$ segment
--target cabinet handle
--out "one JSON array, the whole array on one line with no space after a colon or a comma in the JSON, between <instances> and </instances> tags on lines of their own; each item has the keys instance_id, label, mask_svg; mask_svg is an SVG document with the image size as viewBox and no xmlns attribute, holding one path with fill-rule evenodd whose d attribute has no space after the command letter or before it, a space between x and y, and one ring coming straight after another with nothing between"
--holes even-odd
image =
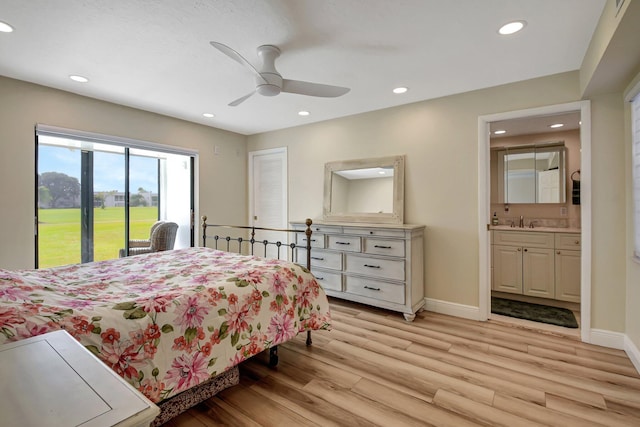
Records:
<instances>
[{"instance_id":1,"label":"cabinet handle","mask_svg":"<svg viewBox=\"0 0 640 427\"><path fill-rule=\"evenodd\" d=\"M316 276L316 278L319 282L320 281L324 280L324 277L318 276Z\"/></svg>"},{"instance_id":2,"label":"cabinet handle","mask_svg":"<svg viewBox=\"0 0 640 427\"><path fill-rule=\"evenodd\" d=\"M310 239L311 242L315 242L317 240L315 239ZM306 241L308 240L307 238L303 238L302 241Z\"/></svg>"},{"instance_id":3,"label":"cabinet handle","mask_svg":"<svg viewBox=\"0 0 640 427\"><path fill-rule=\"evenodd\" d=\"M312 255L311 259L318 260L324 260L324 258L320 257L313 257Z\"/></svg>"},{"instance_id":4,"label":"cabinet handle","mask_svg":"<svg viewBox=\"0 0 640 427\"><path fill-rule=\"evenodd\" d=\"M377 269L381 268L380 266L376 265L372 265L364 264L364 267L372 268L376 268Z\"/></svg>"},{"instance_id":5,"label":"cabinet handle","mask_svg":"<svg viewBox=\"0 0 640 427\"><path fill-rule=\"evenodd\" d=\"M336 241L336 244L341 245L350 245L350 242L344 242Z\"/></svg>"},{"instance_id":6,"label":"cabinet handle","mask_svg":"<svg viewBox=\"0 0 640 427\"><path fill-rule=\"evenodd\" d=\"M558 255L562 253L559 251L556 252Z\"/></svg>"},{"instance_id":7,"label":"cabinet handle","mask_svg":"<svg viewBox=\"0 0 640 427\"><path fill-rule=\"evenodd\" d=\"M574 243L574 244L579 245L580 243L579 239L578 241L577 239Z\"/></svg>"},{"instance_id":8,"label":"cabinet handle","mask_svg":"<svg viewBox=\"0 0 640 427\"><path fill-rule=\"evenodd\" d=\"M393 247L389 246L375 245L373 246L376 248L386 249L390 249Z\"/></svg>"},{"instance_id":9,"label":"cabinet handle","mask_svg":"<svg viewBox=\"0 0 640 427\"><path fill-rule=\"evenodd\" d=\"M527 252L529 250L525 248L524 251L525 252Z\"/></svg>"},{"instance_id":10,"label":"cabinet handle","mask_svg":"<svg viewBox=\"0 0 640 427\"><path fill-rule=\"evenodd\" d=\"M518 248L517 251L521 251L522 249L523 248Z\"/></svg>"},{"instance_id":11,"label":"cabinet handle","mask_svg":"<svg viewBox=\"0 0 640 427\"><path fill-rule=\"evenodd\" d=\"M380 288L376 288L365 285L364 288L364 289L375 290L373 291L378 291L382 290Z\"/></svg>"}]
</instances>

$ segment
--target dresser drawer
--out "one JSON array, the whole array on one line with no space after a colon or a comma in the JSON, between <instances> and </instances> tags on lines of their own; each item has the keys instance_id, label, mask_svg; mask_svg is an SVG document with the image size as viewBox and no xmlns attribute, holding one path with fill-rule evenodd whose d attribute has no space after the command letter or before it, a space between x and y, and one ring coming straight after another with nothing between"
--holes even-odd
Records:
<instances>
[{"instance_id":1,"label":"dresser drawer","mask_svg":"<svg viewBox=\"0 0 640 427\"><path fill-rule=\"evenodd\" d=\"M346 251L353 252L361 252L361 238L356 236L328 235L328 248L330 249Z\"/></svg>"},{"instance_id":2,"label":"dresser drawer","mask_svg":"<svg viewBox=\"0 0 640 427\"><path fill-rule=\"evenodd\" d=\"M363 255L346 254L346 261L345 271L347 272L378 277L388 279L403 281L405 280L405 261L403 260L384 259L362 256Z\"/></svg>"},{"instance_id":3,"label":"dresser drawer","mask_svg":"<svg viewBox=\"0 0 640 427\"><path fill-rule=\"evenodd\" d=\"M364 253L370 254L394 256L399 257L405 257L405 240L387 239L365 238L364 241Z\"/></svg>"},{"instance_id":4,"label":"dresser drawer","mask_svg":"<svg viewBox=\"0 0 640 427\"><path fill-rule=\"evenodd\" d=\"M325 249L325 235L321 233L314 233L310 236L311 242L311 248L318 248ZM307 246L307 236L304 234L297 233L296 238L296 246L304 248Z\"/></svg>"},{"instance_id":5,"label":"dresser drawer","mask_svg":"<svg viewBox=\"0 0 640 427\"><path fill-rule=\"evenodd\" d=\"M345 291L349 293L399 304L405 304L405 288L404 284L396 284L369 279L349 276L345 276Z\"/></svg>"},{"instance_id":6,"label":"dresser drawer","mask_svg":"<svg viewBox=\"0 0 640 427\"><path fill-rule=\"evenodd\" d=\"M543 248L554 248L554 233L519 231L493 231L493 244L497 245L512 246L523 246Z\"/></svg>"},{"instance_id":7,"label":"dresser drawer","mask_svg":"<svg viewBox=\"0 0 640 427\"><path fill-rule=\"evenodd\" d=\"M385 229L371 228L349 227L344 227L344 233L348 234L372 236L391 237L396 237L401 238L405 236L405 232L403 230Z\"/></svg>"},{"instance_id":8,"label":"dresser drawer","mask_svg":"<svg viewBox=\"0 0 640 427\"><path fill-rule=\"evenodd\" d=\"M318 283L325 289L338 291L342 291L342 274L339 272L332 272L324 270L316 269L312 271L312 272Z\"/></svg>"},{"instance_id":9,"label":"dresser drawer","mask_svg":"<svg viewBox=\"0 0 640 427\"><path fill-rule=\"evenodd\" d=\"M555 238L555 249L572 250L581 250L581 234L575 233L556 233Z\"/></svg>"},{"instance_id":10,"label":"dresser drawer","mask_svg":"<svg viewBox=\"0 0 640 427\"><path fill-rule=\"evenodd\" d=\"M312 249L311 254L311 267L317 267L341 271L343 266L342 259L342 253L336 252L331 252L319 249ZM298 264L306 265L307 250L303 248L297 248Z\"/></svg>"}]
</instances>

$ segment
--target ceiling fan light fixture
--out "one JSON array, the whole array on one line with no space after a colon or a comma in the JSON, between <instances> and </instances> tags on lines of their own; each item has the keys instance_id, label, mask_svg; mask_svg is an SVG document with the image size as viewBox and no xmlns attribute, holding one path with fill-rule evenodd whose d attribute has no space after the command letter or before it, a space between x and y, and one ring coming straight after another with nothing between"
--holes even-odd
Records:
<instances>
[{"instance_id":1,"label":"ceiling fan light fixture","mask_svg":"<svg viewBox=\"0 0 640 427\"><path fill-rule=\"evenodd\" d=\"M507 23L500 27L498 31L499 34L504 35L510 35L518 32L522 30L526 25L526 21L520 20L516 21L514 21Z\"/></svg>"},{"instance_id":2,"label":"ceiling fan light fixture","mask_svg":"<svg viewBox=\"0 0 640 427\"><path fill-rule=\"evenodd\" d=\"M393 89L393 93L398 94L402 94L407 92L408 90L408 88L406 87L397 87Z\"/></svg>"},{"instance_id":3,"label":"ceiling fan light fixture","mask_svg":"<svg viewBox=\"0 0 640 427\"><path fill-rule=\"evenodd\" d=\"M77 82L82 83L86 83L90 80L88 78L78 75L70 75L69 78L74 81Z\"/></svg>"},{"instance_id":4,"label":"ceiling fan light fixture","mask_svg":"<svg viewBox=\"0 0 640 427\"><path fill-rule=\"evenodd\" d=\"M0 21L0 32L9 33L14 31L14 28L10 25L2 21Z\"/></svg>"},{"instance_id":5,"label":"ceiling fan light fixture","mask_svg":"<svg viewBox=\"0 0 640 427\"><path fill-rule=\"evenodd\" d=\"M309 116L310 114L310 112L305 110L302 110L298 112L298 115L301 116Z\"/></svg>"}]
</instances>

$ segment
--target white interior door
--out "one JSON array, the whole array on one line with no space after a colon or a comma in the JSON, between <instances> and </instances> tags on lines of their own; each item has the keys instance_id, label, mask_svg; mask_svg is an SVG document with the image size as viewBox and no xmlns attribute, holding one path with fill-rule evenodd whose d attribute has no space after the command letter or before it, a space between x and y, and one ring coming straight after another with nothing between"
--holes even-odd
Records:
<instances>
[{"instance_id":1,"label":"white interior door","mask_svg":"<svg viewBox=\"0 0 640 427\"><path fill-rule=\"evenodd\" d=\"M285 147L273 149L262 150L249 153L249 195L250 199L249 214L249 224L257 227L278 228L288 228L287 163L287 151ZM287 238L286 233L262 232L255 238L259 240L280 241L285 243ZM266 256L276 257L276 247L269 246ZM256 245L256 255L264 256L261 246Z\"/></svg>"}]
</instances>

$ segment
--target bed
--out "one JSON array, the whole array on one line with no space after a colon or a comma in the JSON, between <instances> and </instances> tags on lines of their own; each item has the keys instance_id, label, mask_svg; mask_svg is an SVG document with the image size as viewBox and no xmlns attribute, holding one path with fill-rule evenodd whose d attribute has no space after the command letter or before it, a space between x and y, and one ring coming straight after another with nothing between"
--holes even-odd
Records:
<instances>
[{"instance_id":1,"label":"bed","mask_svg":"<svg viewBox=\"0 0 640 427\"><path fill-rule=\"evenodd\" d=\"M289 260L269 259L203 247L196 247L90 263L35 270L0 270L0 344L22 339L64 328L106 364L163 409L164 418L155 421L162 422L237 380L237 365L256 354L290 340L300 332L330 328L330 315L327 297L309 270ZM174 403L165 410L163 403Z\"/></svg>"}]
</instances>

